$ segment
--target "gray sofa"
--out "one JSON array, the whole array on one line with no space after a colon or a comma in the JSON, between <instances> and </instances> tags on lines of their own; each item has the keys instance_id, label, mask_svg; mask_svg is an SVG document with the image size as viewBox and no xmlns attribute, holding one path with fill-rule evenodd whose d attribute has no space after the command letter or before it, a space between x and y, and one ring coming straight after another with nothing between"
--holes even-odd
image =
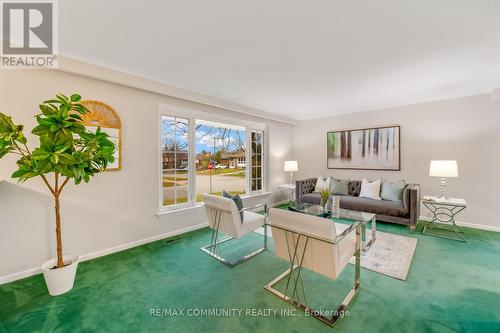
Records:
<instances>
[{"instance_id":1,"label":"gray sofa","mask_svg":"<svg viewBox=\"0 0 500 333\"><path fill-rule=\"evenodd\" d=\"M339 196L340 200L340 208L372 213L376 214L377 221L382 221L408 225L413 231L419 219L419 206L420 186L417 184L407 184L403 194L403 201L399 202L361 198L359 196L361 188L361 181L352 180L348 182L349 196ZM308 178L308 179L296 181L296 203L299 204L305 203L320 204L320 195L314 189L317 178Z\"/></svg>"}]
</instances>

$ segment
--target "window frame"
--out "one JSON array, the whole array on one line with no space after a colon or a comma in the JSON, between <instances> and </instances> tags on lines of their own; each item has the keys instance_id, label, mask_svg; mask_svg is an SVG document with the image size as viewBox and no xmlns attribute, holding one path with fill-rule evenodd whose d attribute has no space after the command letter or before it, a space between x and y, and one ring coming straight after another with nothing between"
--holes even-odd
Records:
<instances>
[{"instance_id":1,"label":"window frame","mask_svg":"<svg viewBox=\"0 0 500 333\"><path fill-rule=\"evenodd\" d=\"M249 139L250 141L250 175L249 184L251 193L260 193L264 192L266 181L265 182L266 173L267 175L266 168L266 146L267 140L265 136L267 132L263 130L252 128ZM252 136L253 132L260 133L262 142L261 148L261 152L256 154L256 156L260 155L261 159L260 165L253 165L252 160L253 159L252 152ZM261 180L261 189L253 191L252 192L253 171L254 166L256 168L261 167L261 173L260 177L255 178Z\"/></svg>"},{"instance_id":2,"label":"window frame","mask_svg":"<svg viewBox=\"0 0 500 333\"><path fill-rule=\"evenodd\" d=\"M245 197L256 195L266 192L268 183L267 177L268 163L268 126L265 124L202 111L188 108L160 103L159 107L158 124L159 132L157 136L159 145L159 160L158 164L159 170L158 174L159 198L158 202L159 206L159 214L202 206L196 202L196 167L194 162L196 158L196 120L210 121L225 124L244 127L246 132L246 142L245 157L246 161L245 172ZM187 119L189 123L188 145L188 201L185 203L180 203L167 206L163 205L163 164L162 156L163 140L162 117L165 116ZM252 191L252 151L251 147L252 139L251 135L253 130L262 132L263 145L262 146L262 189L256 191Z\"/></svg>"},{"instance_id":3,"label":"window frame","mask_svg":"<svg viewBox=\"0 0 500 333\"><path fill-rule=\"evenodd\" d=\"M190 153L191 145L189 141L189 136L187 141L188 141L187 153L188 159L187 163L188 173L188 184L187 193L188 203L191 196L191 191L189 175L189 166L192 162L190 158ZM163 203L163 190L164 192L163 185L163 173L165 169L163 169L163 134L164 133L160 132L161 152L161 170L162 198L162 205ZM160 126L162 132L163 130L163 117L168 117L174 119L176 122L178 119L187 120L187 126L189 133L191 130L191 121L186 118L175 116L174 117L170 116L163 115L159 118L161 123ZM169 206L177 206L182 207L187 203L177 203ZM177 196L178 186L174 186L174 192L177 201ZM175 172L175 176L177 179L177 164L174 168ZM177 156L180 151L175 151L175 157L177 161Z\"/></svg>"}]
</instances>

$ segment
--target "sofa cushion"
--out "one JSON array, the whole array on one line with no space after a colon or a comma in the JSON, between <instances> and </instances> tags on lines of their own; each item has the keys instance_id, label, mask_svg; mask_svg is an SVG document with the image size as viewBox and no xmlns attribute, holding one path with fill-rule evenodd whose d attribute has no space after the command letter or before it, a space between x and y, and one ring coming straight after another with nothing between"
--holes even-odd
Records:
<instances>
[{"instance_id":1,"label":"sofa cushion","mask_svg":"<svg viewBox=\"0 0 500 333\"><path fill-rule=\"evenodd\" d=\"M369 199L349 196L340 196L340 207L344 209L348 209L357 211L366 212L382 215L400 217L406 217L408 213L404 206L402 202L397 202L378 200Z\"/></svg>"},{"instance_id":2,"label":"sofa cushion","mask_svg":"<svg viewBox=\"0 0 500 333\"><path fill-rule=\"evenodd\" d=\"M330 180L330 190L333 195L347 195L349 194L348 185L348 180L344 179L338 179L331 177Z\"/></svg>"},{"instance_id":3,"label":"sofa cushion","mask_svg":"<svg viewBox=\"0 0 500 333\"><path fill-rule=\"evenodd\" d=\"M301 190L302 190L301 194L305 194L314 192L316 181L317 183L317 178L310 178L300 182L301 186ZM298 181L297 183L299 183Z\"/></svg>"},{"instance_id":4,"label":"sofa cushion","mask_svg":"<svg viewBox=\"0 0 500 333\"><path fill-rule=\"evenodd\" d=\"M315 192L319 193L322 189L329 189L330 185L330 177L323 178L320 174L317 179L317 180L314 191Z\"/></svg>"},{"instance_id":5,"label":"sofa cushion","mask_svg":"<svg viewBox=\"0 0 500 333\"><path fill-rule=\"evenodd\" d=\"M371 199L376 200L381 200L380 195L381 179L378 179L370 183L367 179L363 178L361 187L361 191L359 195L359 197Z\"/></svg>"},{"instance_id":6,"label":"sofa cushion","mask_svg":"<svg viewBox=\"0 0 500 333\"><path fill-rule=\"evenodd\" d=\"M315 192L307 194L301 196L300 203L304 203L315 204L319 205L321 200L321 196L319 193Z\"/></svg>"},{"instance_id":7,"label":"sofa cushion","mask_svg":"<svg viewBox=\"0 0 500 333\"><path fill-rule=\"evenodd\" d=\"M350 180L348 183L348 187L349 195L351 196L355 196L355 197L359 196L359 195L361 188L361 181L354 180Z\"/></svg>"},{"instance_id":8,"label":"sofa cushion","mask_svg":"<svg viewBox=\"0 0 500 333\"><path fill-rule=\"evenodd\" d=\"M242 210L243 208L243 203L241 197L237 194L233 196L228 192L224 190L223 189L222 195L223 197L231 199L235 202L236 205L238 210ZM244 212L240 212L241 223L243 223L244 219Z\"/></svg>"},{"instance_id":9,"label":"sofa cushion","mask_svg":"<svg viewBox=\"0 0 500 333\"><path fill-rule=\"evenodd\" d=\"M384 179L382 181L381 187L380 196L383 200L392 201L402 201L403 199L403 193L405 186L406 188L405 180L401 180L396 182L392 182Z\"/></svg>"}]
</instances>

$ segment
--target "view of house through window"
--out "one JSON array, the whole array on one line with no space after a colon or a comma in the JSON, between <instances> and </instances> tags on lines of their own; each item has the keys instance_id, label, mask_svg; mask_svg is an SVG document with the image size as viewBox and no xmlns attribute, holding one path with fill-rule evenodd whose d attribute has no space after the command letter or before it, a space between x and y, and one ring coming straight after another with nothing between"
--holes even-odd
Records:
<instances>
[{"instance_id":1,"label":"view of house through window","mask_svg":"<svg viewBox=\"0 0 500 333\"><path fill-rule=\"evenodd\" d=\"M189 138L189 121L186 119L166 116L162 116L161 122L162 130L162 143L163 197L163 202L164 206L188 202L189 195L188 164Z\"/></svg>"},{"instance_id":2,"label":"view of house through window","mask_svg":"<svg viewBox=\"0 0 500 333\"><path fill-rule=\"evenodd\" d=\"M164 207L182 204L192 205L203 200L203 193L209 193L220 195L224 190L232 194L244 194L248 191L252 192L264 189L264 152L263 147L264 131L244 126L198 119L161 115L161 144L162 168L161 187L162 197L161 202ZM251 151L247 151L247 142L251 147Z\"/></svg>"},{"instance_id":3,"label":"view of house through window","mask_svg":"<svg viewBox=\"0 0 500 333\"><path fill-rule=\"evenodd\" d=\"M195 162L196 166L196 201L201 201L203 193L221 194L223 190L227 191L233 194L244 194L246 186L246 129L243 127L201 120L196 120L195 146L196 152L196 158Z\"/></svg>"}]
</instances>

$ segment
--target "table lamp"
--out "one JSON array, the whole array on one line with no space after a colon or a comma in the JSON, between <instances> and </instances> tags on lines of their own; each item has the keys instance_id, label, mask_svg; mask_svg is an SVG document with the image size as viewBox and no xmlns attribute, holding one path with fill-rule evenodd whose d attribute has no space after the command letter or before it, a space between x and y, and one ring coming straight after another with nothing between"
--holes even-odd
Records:
<instances>
[{"instance_id":1,"label":"table lamp","mask_svg":"<svg viewBox=\"0 0 500 333\"><path fill-rule=\"evenodd\" d=\"M436 177L441 177L441 196L438 198L447 200L449 199L446 195L446 183L445 178L454 177L458 177L458 169L456 160L432 160L430 164L429 172L429 176Z\"/></svg>"},{"instance_id":2,"label":"table lamp","mask_svg":"<svg viewBox=\"0 0 500 333\"><path fill-rule=\"evenodd\" d=\"M290 185L293 185L293 172L299 171L298 170L298 165L297 161L290 160L284 162L284 171L286 172L290 172Z\"/></svg>"}]
</instances>

